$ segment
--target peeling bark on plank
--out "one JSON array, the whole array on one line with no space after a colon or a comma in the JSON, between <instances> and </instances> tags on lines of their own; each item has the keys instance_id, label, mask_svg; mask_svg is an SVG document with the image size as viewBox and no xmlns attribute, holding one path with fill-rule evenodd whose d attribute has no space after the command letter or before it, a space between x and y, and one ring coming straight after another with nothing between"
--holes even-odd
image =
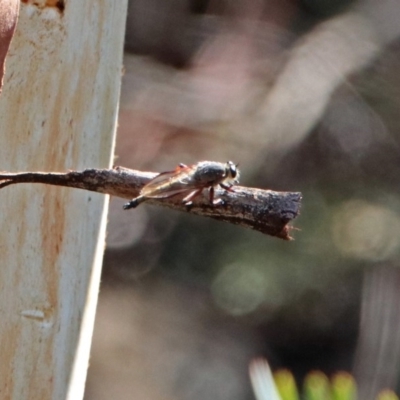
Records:
<instances>
[{"instance_id":1,"label":"peeling bark on plank","mask_svg":"<svg viewBox=\"0 0 400 400\"><path fill-rule=\"evenodd\" d=\"M17 22L19 6L19 0L1 0L0 3L0 93L1 90L5 68L5 61L6 57L15 29Z\"/></svg>"},{"instance_id":2,"label":"peeling bark on plank","mask_svg":"<svg viewBox=\"0 0 400 400\"><path fill-rule=\"evenodd\" d=\"M205 216L253 229L262 233L288 240L290 239L288 223L298 216L301 202L301 193L295 192L279 192L239 186L234 186L234 192L229 192L225 190L218 190L217 195L224 201L223 205L213 206L205 196L199 197L189 209L181 201L185 195L177 195L169 198L153 199L146 200L147 203L160 205L201 216ZM65 173L46 173L38 172L16 173L0 173L0 189L12 184L21 183L39 183L83 189L129 199L136 197L144 185L157 175L156 173L138 171L119 167L112 169L87 169L83 171L73 171Z\"/></svg>"}]
</instances>

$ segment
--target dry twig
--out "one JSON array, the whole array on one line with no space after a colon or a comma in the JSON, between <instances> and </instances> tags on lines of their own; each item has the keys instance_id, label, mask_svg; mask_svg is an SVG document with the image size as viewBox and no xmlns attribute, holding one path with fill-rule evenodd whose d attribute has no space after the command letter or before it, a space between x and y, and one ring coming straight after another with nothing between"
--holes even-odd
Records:
<instances>
[{"instance_id":1,"label":"dry twig","mask_svg":"<svg viewBox=\"0 0 400 400\"><path fill-rule=\"evenodd\" d=\"M217 191L218 196L224 201L222 205L212 206L206 196L200 196L193 202L193 206L189 210L182 202L182 195L178 195L168 198L146 200L148 203L162 205L174 209L212 218L250 228L272 236L290 240L288 223L298 215L301 202L301 192L279 192L239 186L234 186L234 193L223 190ZM49 173L37 172L15 173L0 173L0 189L12 184L21 183L39 183L77 188L111 195L123 198L130 199L137 196L144 185L157 175L156 173L144 172L118 167L112 169L87 169L83 171L73 171L65 173Z\"/></svg>"}]
</instances>

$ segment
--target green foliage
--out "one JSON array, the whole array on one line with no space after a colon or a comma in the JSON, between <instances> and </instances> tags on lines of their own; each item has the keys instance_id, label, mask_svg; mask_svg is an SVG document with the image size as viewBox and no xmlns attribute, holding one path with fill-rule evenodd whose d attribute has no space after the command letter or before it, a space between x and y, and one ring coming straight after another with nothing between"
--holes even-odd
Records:
<instances>
[{"instance_id":1,"label":"green foliage","mask_svg":"<svg viewBox=\"0 0 400 400\"><path fill-rule=\"evenodd\" d=\"M302 393L299 393L294 376L288 369L277 370L273 375L273 381L268 378L271 374L268 364L264 360L253 363L251 374L258 370L258 374L265 377L265 384L274 382L279 395L279 400L358 400L357 391L357 385L353 376L346 372L339 372L330 379L323 373L319 371L310 372L304 379ZM382 390L375 400L399 400L399 398L392 390ZM264 396L257 396L257 399L264 400ZM256 387L254 387L256 393L257 392ZM271 391L264 391L264 393L269 392Z\"/></svg>"},{"instance_id":2,"label":"green foliage","mask_svg":"<svg viewBox=\"0 0 400 400\"><path fill-rule=\"evenodd\" d=\"M393 391L389 390L384 390L378 395L377 400L399 400L399 398Z\"/></svg>"},{"instance_id":3,"label":"green foliage","mask_svg":"<svg viewBox=\"0 0 400 400\"><path fill-rule=\"evenodd\" d=\"M336 400L351 400L357 398L357 389L355 381L353 377L349 374L345 372L340 372L333 376L331 383L332 387L333 399Z\"/></svg>"},{"instance_id":4,"label":"green foliage","mask_svg":"<svg viewBox=\"0 0 400 400\"><path fill-rule=\"evenodd\" d=\"M357 386L353 377L349 373L343 372L336 373L330 381L327 376L321 372L316 371L308 374L305 379L303 389L304 400L357 400ZM279 372L275 373L274 378L282 400L299 400L299 396L293 375L287 369ZM376 400L399 400L399 398L392 390L383 390L378 396Z\"/></svg>"},{"instance_id":5,"label":"green foliage","mask_svg":"<svg viewBox=\"0 0 400 400\"><path fill-rule=\"evenodd\" d=\"M280 396L282 400L299 400L299 396L295 380L292 374L289 370L279 370L274 375L274 380L279 392Z\"/></svg>"},{"instance_id":6,"label":"green foliage","mask_svg":"<svg viewBox=\"0 0 400 400\"><path fill-rule=\"evenodd\" d=\"M304 381L304 385L303 389L306 399L311 400L333 400L332 389L329 380L326 375L319 371L315 371L307 375Z\"/></svg>"}]
</instances>

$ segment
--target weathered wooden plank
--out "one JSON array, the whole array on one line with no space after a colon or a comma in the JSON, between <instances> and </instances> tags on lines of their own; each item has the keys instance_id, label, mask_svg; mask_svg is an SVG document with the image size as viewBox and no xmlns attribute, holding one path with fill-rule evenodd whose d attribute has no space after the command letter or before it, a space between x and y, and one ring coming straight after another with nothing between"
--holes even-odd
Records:
<instances>
[{"instance_id":1,"label":"weathered wooden plank","mask_svg":"<svg viewBox=\"0 0 400 400\"><path fill-rule=\"evenodd\" d=\"M15 187L0 194L0 319L0 398L5 399L80 399L83 395L98 290L105 233L107 200L104 195L34 185L22 189ZM46 1L42 0L33 5L30 1L22 3L18 26L10 49L0 106L0 169L9 171L30 170L61 171L91 166L109 167L113 156L114 136L121 77L123 42L127 1L92 0Z\"/></svg>"}]
</instances>

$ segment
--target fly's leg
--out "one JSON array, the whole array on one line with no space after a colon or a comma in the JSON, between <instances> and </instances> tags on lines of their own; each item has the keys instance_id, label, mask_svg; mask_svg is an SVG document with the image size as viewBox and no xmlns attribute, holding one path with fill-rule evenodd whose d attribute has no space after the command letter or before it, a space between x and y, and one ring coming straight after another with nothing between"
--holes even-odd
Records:
<instances>
[{"instance_id":1,"label":"fly's leg","mask_svg":"<svg viewBox=\"0 0 400 400\"><path fill-rule=\"evenodd\" d=\"M145 198L144 196L138 196L127 203L123 205L123 209L126 210L133 208L135 208L146 199Z\"/></svg>"},{"instance_id":2,"label":"fly's leg","mask_svg":"<svg viewBox=\"0 0 400 400\"><path fill-rule=\"evenodd\" d=\"M220 186L226 190L230 192L235 192L235 190L231 187L233 186L229 186L222 183L220 183Z\"/></svg>"},{"instance_id":3,"label":"fly's leg","mask_svg":"<svg viewBox=\"0 0 400 400\"><path fill-rule=\"evenodd\" d=\"M214 200L215 192L215 190L213 186L211 186L211 188L209 190L209 198L211 205L220 205L224 203L225 202L221 199Z\"/></svg>"},{"instance_id":4,"label":"fly's leg","mask_svg":"<svg viewBox=\"0 0 400 400\"><path fill-rule=\"evenodd\" d=\"M224 204L224 200L220 199L214 200L214 187L211 187L210 190L210 201L212 205L220 205ZM222 183L218 184L224 189L227 191L231 192L235 192L235 190L231 187L234 185L227 185Z\"/></svg>"},{"instance_id":5,"label":"fly's leg","mask_svg":"<svg viewBox=\"0 0 400 400\"><path fill-rule=\"evenodd\" d=\"M200 195L203 189L203 188L190 192L183 200L182 198L182 202L185 206L189 207L192 206L193 202L192 201L196 196Z\"/></svg>"}]
</instances>

